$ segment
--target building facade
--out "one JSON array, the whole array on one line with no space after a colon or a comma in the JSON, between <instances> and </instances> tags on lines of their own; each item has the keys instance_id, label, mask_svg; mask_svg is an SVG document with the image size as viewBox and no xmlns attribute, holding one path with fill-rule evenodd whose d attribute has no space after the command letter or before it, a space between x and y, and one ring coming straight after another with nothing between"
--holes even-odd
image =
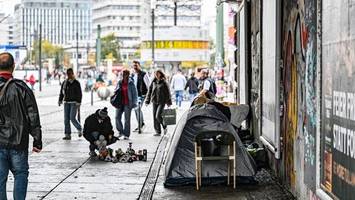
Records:
<instances>
[{"instance_id":1,"label":"building facade","mask_svg":"<svg viewBox=\"0 0 355 200\"><path fill-rule=\"evenodd\" d=\"M92 39L97 37L98 24L101 26L101 38L113 33L116 36L120 43L120 51L122 60L127 60L134 57L138 52L141 41L141 31L144 29L149 27L150 21L149 13L150 4L149 0L93 0L92 18L93 28L92 35Z\"/></svg>"},{"instance_id":2,"label":"building facade","mask_svg":"<svg viewBox=\"0 0 355 200\"><path fill-rule=\"evenodd\" d=\"M1 13L0 14L0 44L5 45L10 45L14 43L14 20L13 16L7 14Z\"/></svg>"},{"instance_id":3,"label":"building facade","mask_svg":"<svg viewBox=\"0 0 355 200\"><path fill-rule=\"evenodd\" d=\"M15 6L15 17L16 21L15 34L15 44L32 47L34 39L35 41L39 34L39 25L42 24L42 36L43 40L47 40L56 45L65 45L77 40L82 41L91 41L91 28L92 30L91 22L91 0L23 0L22 3Z\"/></svg>"},{"instance_id":4,"label":"building facade","mask_svg":"<svg viewBox=\"0 0 355 200\"><path fill-rule=\"evenodd\" d=\"M163 29L170 28L174 26L185 27L190 27L201 28L201 14L202 0L197 0L183 1L177 0L175 5L174 1L156 0L155 3L155 29ZM176 10L176 19L175 16L175 8Z\"/></svg>"}]
</instances>

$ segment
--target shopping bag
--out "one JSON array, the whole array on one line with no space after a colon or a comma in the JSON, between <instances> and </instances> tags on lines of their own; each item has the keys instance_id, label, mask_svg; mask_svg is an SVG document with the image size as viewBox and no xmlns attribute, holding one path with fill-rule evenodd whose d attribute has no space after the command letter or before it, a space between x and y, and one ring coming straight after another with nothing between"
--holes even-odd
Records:
<instances>
[{"instance_id":1,"label":"shopping bag","mask_svg":"<svg viewBox=\"0 0 355 200\"><path fill-rule=\"evenodd\" d=\"M165 125L175 125L176 123L176 109L168 108L166 109L164 109L163 114L163 118Z\"/></svg>"}]
</instances>

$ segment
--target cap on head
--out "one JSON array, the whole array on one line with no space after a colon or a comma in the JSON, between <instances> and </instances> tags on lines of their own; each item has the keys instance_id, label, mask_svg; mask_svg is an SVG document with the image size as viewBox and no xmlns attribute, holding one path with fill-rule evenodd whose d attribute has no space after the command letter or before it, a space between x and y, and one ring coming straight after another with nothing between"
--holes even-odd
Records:
<instances>
[{"instance_id":1,"label":"cap on head","mask_svg":"<svg viewBox=\"0 0 355 200\"><path fill-rule=\"evenodd\" d=\"M10 53L6 52L5 52L0 54L0 70L8 71L12 71L14 67L14 59L13 57Z\"/></svg>"},{"instance_id":2,"label":"cap on head","mask_svg":"<svg viewBox=\"0 0 355 200\"><path fill-rule=\"evenodd\" d=\"M104 118L108 117L108 114L107 107L103 107L105 108L99 110L98 115L99 113L100 118L104 119Z\"/></svg>"}]
</instances>

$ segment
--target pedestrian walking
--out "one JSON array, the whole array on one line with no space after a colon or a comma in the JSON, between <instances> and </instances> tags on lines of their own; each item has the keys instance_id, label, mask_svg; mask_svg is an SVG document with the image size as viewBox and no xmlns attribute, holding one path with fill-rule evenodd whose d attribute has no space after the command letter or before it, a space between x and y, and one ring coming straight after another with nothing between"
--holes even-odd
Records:
<instances>
[{"instance_id":1,"label":"pedestrian walking","mask_svg":"<svg viewBox=\"0 0 355 200\"><path fill-rule=\"evenodd\" d=\"M209 99L213 99L215 98L216 90L216 86L214 81L208 77L208 71L207 69L203 69L201 73L201 75L199 87L199 96L204 96L208 98Z\"/></svg>"},{"instance_id":2,"label":"pedestrian walking","mask_svg":"<svg viewBox=\"0 0 355 200\"><path fill-rule=\"evenodd\" d=\"M198 79L194 76L194 72L192 72L190 77L187 82L185 87L185 91L188 87L189 91L189 97L190 101L194 101L193 100L197 95L199 91L198 88L199 83Z\"/></svg>"},{"instance_id":3,"label":"pedestrian walking","mask_svg":"<svg viewBox=\"0 0 355 200\"><path fill-rule=\"evenodd\" d=\"M128 70L123 70L123 78L118 83L115 92L119 94L121 94L121 101L117 109L116 110L116 127L119 132L119 137L128 140L130 136L131 118L131 110L137 106L137 91L132 78L130 76L130 71ZM124 118L125 120L124 125L123 127L122 120L122 116L124 113Z\"/></svg>"},{"instance_id":4,"label":"pedestrian walking","mask_svg":"<svg viewBox=\"0 0 355 200\"><path fill-rule=\"evenodd\" d=\"M171 88L174 90L175 94L176 105L179 107L181 107L181 104L183 100L183 96L186 83L187 82L185 77L182 73L181 69L179 69L176 74L172 77L171 84Z\"/></svg>"},{"instance_id":5,"label":"pedestrian walking","mask_svg":"<svg viewBox=\"0 0 355 200\"><path fill-rule=\"evenodd\" d=\"M12 75L15 67L14 63L14 59L10 53L1 53L0 56L0 200L6 200L7 198L6 184L8 177L9 170L14 176L13 200L25 200L26 198L29 172L28 153L29 141L29 135L33 136L33 146L32 151L39 153L42 148L42 136L39 113L36 101L32 91L23 80L14 79Z\"/></svg>"},{"instance_id":6,"label":"pedestrian walking","mask_svg":"<svg viewBox=\"0 0 355 200\"><path fill-rule=\"evenodd\" d=\"M69 68L67 71L67 78L62 84L59 97L58 105L60 106L64 103L64 119L65 131L65 135L62 140L71 140L71 128L70 121L78 131L78 136L81 137L82 135L82 127L80 123L76 118L77 113L80 107L82 99L82 91L81 86L79 81L75 79L73 69Z\"/></svg>"},{"instance_id":7,"label":"pedestrian walking","mask_svg":"<svg viewBox=\"0 0 355 200\"><path fill-rule=\"evenodd\" d=\"M134 129L134 132L138 132L142 130L145 126L143 114L142 110L141 110L143 103L142 103L144 100L149 88L150 82L149 74L142 70L141 66L139 61L133 61L133 68L134 70L133 79L137 89L138 99L138 105L135 109L135 112L136 118L138 122L138 127Z\"/></svg>"},{"instance_id":8,"label":"pedestrian walking","mask_svg":"<svg viewBox=\"0 0 355 200\"><path fill-rule=\"evenodd\" d=\"M34 75L32 74L31 74L28 80L28 82L31 86L31 89L34 90L34 87L36 83L36 79Z\"/></svg>"},{"instance_id":9,"label":"pedestrian walking","mask_svg":"<svg viewBox=\"0 0 355 200\"><path fill-rule=\"evenodd\" d=\"M163 127L164 133L165 135L167 132L167 126L164 122L162 115L164 110L165 105L172 106L171 95L168 83L167 83L165 74L160 70L155 71L155 77L150 86L149 89L146 99L145 104L148 105L151 103L153 104L153 110L154 126L155 132L154 136L160 136L161 134L161 127Z\"/></svg>"},{"instance_id":10,"label":"pedestrian walking","mask_svg":"<svg viewBox=\"0 0 355 200\"><path fill-rule=\"evenodd\" d=\"M113 126L112 126L110 117L108 116L108 112L106 106L105 108L97 110L97 111L86 118L84 125L83 135L86 140L90 142L90 146L89 147L90 152L89 155L93 157L97 155L95 151L95 150L99 150L95 142L100 139L99 138L102 134L107 142L107 146L117 141L117 139L114 135Z\"/></svg>"}]
</instances>

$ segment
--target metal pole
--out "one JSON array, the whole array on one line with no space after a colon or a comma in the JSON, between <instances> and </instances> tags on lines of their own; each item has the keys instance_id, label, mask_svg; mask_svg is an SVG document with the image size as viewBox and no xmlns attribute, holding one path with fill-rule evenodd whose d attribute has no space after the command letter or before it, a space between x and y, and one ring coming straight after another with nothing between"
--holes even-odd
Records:
<instances>
[{"instance_id":1,"label":"metal pole","mask_svg":"<svg viewBox=\"0 0 355 200\"><path fill-rule=\"evenodd\" d=\"M39 62L38 60L39 64L39 91L42 91L42 60L41 62L42 56L42 24L39 24Z\"/></svg>"},{"instance_id":2,"label":"metal pole","mask_svg":"<svg viewBox=\"0 0 355 200\"><path fill-rule=\"evenodd\" d=\"M224 56L224 19L223 21L224 16L223 12L224 12L223 8L224 6L222 2L223 1L218 1L217 6L216 26L216 64L219 69L224 67L224 60L223 62Z\"/></svg>"},{"instance_id":3,"label":"metal pole","mask_svg":"<svg viewBox=\"0 0 355 200\"><path fill-rule=\"evenodd\" d=\"M90 49L90 45L88 41L87 45L86 49L87 47L86 52L87 50L86 54L87 52L87 58L86 62L88 66L89 64L89 57Z\"/></svg>"},{"instance_id":4,"label":"metal pole","mask_svg":"<svg viewBox=\"0 0 355 200\"><path fill-rule=\"evenodd\" d=\"M177 1L175 0L174 3L174 26L177 26Z\"/></svg>"},{"instance_id":5,"label":"metal pole","mask_svg":"<svg viewBox=\"0 0 355 200\"><path fill-rule=\"evenodd\" d=\"M79 67L79 59L78 61L79 57L78 59L79 53L79 34L80 33L76 32L76 73L78 73Z\"/></svg>"},{"instance_id":6,"label":"metal pole","mask_svg":"<svg viewBox=\"0 0 355 200\"><path fill-rule=\"evenodd\" d=\"M91 88L91 106L93 106L93 96L94 90L95 89Z\"/></svg>"},{"instance_id":7,"label":"metal pole","mask_svg":"<svg viewBox=\"0 0 355 200\"><path fill-rule=\"evenodd\" d=\"M152 8L152 66L154 69L155 63L155 8Z\"/></svg>"},{"instance_id":8,"label":"metal pole","mask_svg":"<svg viewBox=\"0 0 355 200\"><path fill-rule=\"evenodd\" d=\"M97 32L96 47L96 70L98 69L101 61L101 27L99 24L97 27Z\"/></svg>"}]
</instances>

